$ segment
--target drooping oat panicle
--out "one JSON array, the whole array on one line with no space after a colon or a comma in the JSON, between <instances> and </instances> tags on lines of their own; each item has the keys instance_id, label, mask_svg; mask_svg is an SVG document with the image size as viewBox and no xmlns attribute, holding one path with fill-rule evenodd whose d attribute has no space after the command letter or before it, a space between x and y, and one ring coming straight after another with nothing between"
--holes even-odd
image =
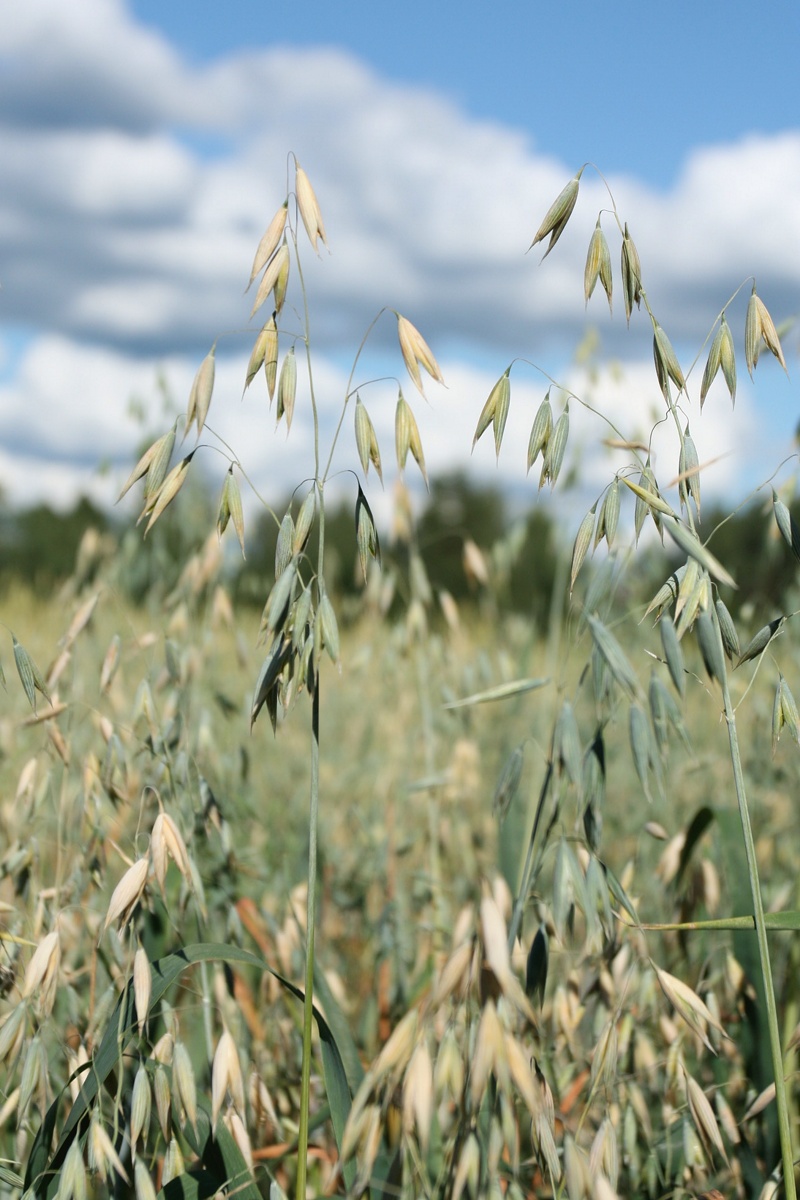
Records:
<instances>
[{"instance_id":1,"label":"drooping oat panicle","mask_svg":"<svg viewBox=\"0 0 800 1200\"><path fill-rule=\"evenodd\" d=\"M174 820L168 813L161 811L156 817L151 836L151 854L153 866L153 873L163 893L168 857L173 860L187 883L191 881L188 852L183 838Z\"/></svg>"},{"instance_id":2,"label":"drooping oat panicle","mask_svg":"<svg viewBox=\"0 0 800 1200\"><path fill-rule=\"evenodd\" d=\"M496 456L498 460L510 404L510 367L495 386L497 393L497 397L493 417L494 436Z\"/></svg>"},{"instance_id":3,"label":"drooping oat panicle","mask_svg":"<svg viewBox=\"0 0 800 1200\"><path fill-rule=\"evenodd\" d=\"M713 340L704 371L700 392L700 401L701 411L708 392L718 371L722 368L724 377L733 403L735 403L736 379L735 353L732 334L723 312L719 328Z\"/></svg>"},{"instance_id":4,"label":"drooping oat panicle","mask_svg":"<svg viewBox=\"0 0 800 1200\"><path fill-rule=\"evenodd\" d=\"M699 613L695 626L696 634L702 657L708 674L711 679L716 679L720 684L724 684L726 675L724 650L720 632L711 610L704 610Z\"/></svg>"},{"instance_id":5,"label":"drooping oat panicle","mask_svg":"<svg viewBox=\"0 0 800 1200\"><path fill-rule=\"evenodd\" d=\"M738 657L740 653L740 645L737 631L732 616L722 600L717 598L715 602L715 607L724 649L728 659L732 661L734 657Z\"/></svg>"},{"instance_id":6,"label":"drooping oat panicle","mask_svg":"<svg viewBox=\"0 0 800 1200\"><path fill-rule=\"evenodd\" d=\"M658 497L658 485L648 457L646 464L640 476L638 484L640 491L636 493L634 520L635 539L637 543L649 512L659 533L663 537L658 509L651 508L646 499L647 495ZM623 479L624 483L628 484L627 480Z\"/></svg>"},{"instance_id":7,"label":"drooping oat panicle","mask_svg":"<svg viewBox=\"0 0 800 1200\"><path fill-rule=\"evenodd\" d=\"M146 475L145 495L157 493L166 475L176 436L176 429L174 424L169 431L160 437L144 452L126 481L116 501L121 500L133 484Z\"/></svg>"},{"instance_id":8,"label":"drooping oat panicle","mask_svg":"<svg viewBox=\"0 0 800 1200\"><path fill-rule=\"evenodd\" d=\"M676 517L672 516L664 518L664 526L681 549L694 560L712 576L721 583L736 588L735 580L710 551L699 540L685 524Z\"/></svg>"},{"instance_id":9,"label":"drooping oat panicle","mask_svg":"<svg viewBox=\"0 0 800 1200\"><path fill-rule=\"evenodd\" d=\"M285 356L281 369L278 385L277 412L277 420L278 424L285 413L287 428L287 436L291 426L296 398L297 378L297 368L295 347L293 344Z\"/></svg>"},{"instance_id":10,"label":"drooping oat panicle","mask_svg":"<svg viewBox=\"0 0 800 1200\"><path fill-rule=\"evenodd\" d=\"M417 463L422 474L427 488L428 484L427 474L422 446L418 427L412 411L400 389L397 403L395 421L396 449L398 465L400 470L404 470L409 450Z\"/></svg>"},{"instance_id":11,"label":"drooping oat panicle","mask_svg":"<svg viewBox=\"0 0 800 1200\"><path fill-rule=\"evenodd\" d=\"M685 380L676 355L669 339L660 324L654 320L653 325L654 330L653 351L656 371L660 388L666 400L669 401L669 381L671 378L680 391L685 390Z\"/></svg>"},{"instance_id":12,"label":"drooping oat panicle","mask_svg":"<svg viewBox=\"0 0 800 1200\"><path fill-rule=\"evenodd\" d=\"M717 1054L708 1036L708 1027L714 1028L724 1036L724 1030L703 1001L691 988L680 979L663 970L653 963L652 965L661 988L675 1010L698 1036L712 1054Z\"/></svg>"},{"instance_id":13,"label":"drooping oat panicle","mask_svg":"<svg viewBox=\"0 0 800 1200\"><path fill-rule=\"evenodd\" d=\"M773 513L780 532L785 542L791 549L796 558L800 559L800 529L794 520L788 507L773 489Z\"/></svg>"},{"instance_id":14,"label":"drooping oat panicle","mask_svg":"<svg viewBox=\"0 0 800 1200\"><path fill-rule=\"evenodd\" d=\"M698 454L687 423L682 440L679 456L679 492L683 504L688 508L689 496L693 500L699 518L700 515L700 471Z\"/></svg>"},{"instance_id":15,"label":"drooping oat panicle","mask_svg":"<svg viewBox=\"0 0 800 1200\"><path fill-rule=\"evenodd\" d=\"M606 490L597 519L594 544L595 549L604 536L609 549L612 547L617 528L620 510L620 497L618 480L615 478Z\"/></svg>"},{"instance_id":16,"label":"drooping oat panicle","mask_svg":"<svg viewBox=\"0 0 800 1200\"><path fill-rule=\"evenodd\" d=\"M610 310L612 310L612 291L613 285L610 252L606 238L601 226L600 217L598 217L597 223L591 238L587 258L584 275L584 290L586 305L591 296L599 279L607 296Z\"/></svg>"},{"instance_id":17,"label":"drooping oat panicle","mask_svg":"<svg viewBox=\"0 0 800 1200\"><path fill-rule=\"evenodd\" d=\"M325 649L333 662L338 664L340 656L340 645L338 625L333 605L324 586L322 584L317 614L317 620L319 627L320 637L318 646L319 650Z\"/></svg>"},{"instance_id":18,"label":"drooping oat panicle","mask_svg":"<svg viewBox=\"0 0 800 1200\"><path fill-rule=\"evenodd\" d=\"M244 525L242 500L239 485L234 473L233 463L231 464L225 478L217 516L217 533L221 537L231 519L239 542L243 558L245 558Z\"/></svg>"},{"instance_id":19,"label":"drooping oat panicle","mask_svg":"<svg viewBox=\"0 0 800 1200\"><path fill-rule=\"evenodd\" d=\"M304 551L314 524L316 512L316 490L313 486L306 495L300 507L294 529L294 534L292 544L292 555L299 555Z\"/></svg>"},{"instance_id":20,"label":"drooping oat panicle","mask_svg":"<svg viewBox=\"0 0 800 1200\"><path fill-rule=\"evenodd\" d=\"M215 1134L217 1121L226 1093L230 1093L231 1103L240 1116L245 1116L244 1086L238 1051L234 1040L227 1028L220 1038L215 1052L212 1067L212 1108L211 1127Z\"/></svg>"},{"instance_id":21,"label":"drooping oat panicle","mask_svg":"<svg viewBox=\"0 0 800 1200\"><path fill-rule=\"evenodd\" d=\"M529 441L527 457L527 472L529 472L539 453L546 452L553 429L553 420L549 389L538 409L533 424Z\"/></svg>"},{"instance_id":22,"label":"drooping oat panicle","mask_svg":"<svg viewBox=\"0 0 800 1200\"><path fill-rule=\"evenodd\" d=\"M597 616L588 613L587 618L593 641L609 668L614 678L627 694L629 699L633 699L638 692L638 681L635 673L617 640Z\"/></svg>"},{"instance_id":23,"label":"drooping oat panicle","mask_svg":"<svg viewBox=\"0 0 800 1200\"><path fill-rule=\"evenodd\" d=\"M736 664L737 668L743 664L761 655L769 644L781 631L786 620L785 616L780 616L761 628L754 636L742 652Z\"/></svg>"},{"instance_id":24,"label":"drooping oat panicle","mask_svg":"<svg viewBox=\"0 0 800 1200\"><path fill-rule=\"evenodd\" d=\"M624 229L621 253L621 270L626 319L629 326L634 302L639 308L642 295L641 274L641 265L637 249L629 233L626 222Z\"/></svg>"},{"instance_id":25,"label":"drooping oat panicle","mask_svg":"<svg viewBox=\"0 0 800 1200\"><path fill-rule=\"evenodd\" d=\"M492 804L492 813L502 822L518 793L521 780L524 761L524 746L520 745L514 748L506 760L496 784Z\"/></svg>"},{"instance_id":26,"label":"drooping oat panicle","mask_svg":"<svg viewBox=\"0 0 800 1200\"><path fill-rule=\"evenodd\" d=\"M444 381L440 368L427 343L417 328L407 318L396 312L398 324L398 336L402 355L407 369L418 391L425 397L419 366L421 365L434 380L444 385Z\"/></svg>"},{"instance_id":27,"label":"drooping oat panicle","mask_svg":"<svg viewBox=\"0 0 800 1200\"><path fill-rule=\"evenodd\" d=\"M493 387L480 415L473 439L472 449L489 425L493 423L496 452L498 457L509 408L510 400L510 366Z\"/></svg>"},{"instance_id":28,"label":"drooping oat panicle","mask_svg":"<svg viewBox=\"0 0 800 1200\"><path fill-rule=\"evenodd\" d=\"M148 1169L142 1159L138 1158L135 1162L134 1173L135 1195L136 1200L157 1200L157 1196L156 1189Z\"/></svg>"},{"instance_id":29,"label":"drooping oat panicle","mask_svg":"<svg viewBox=\"0 0 800 1200\"><path fill-rule=\"evenodd\" d=\"M580 181L584 168L581 168L562 190L547 212L529 248L530 250L550 234L550 240L544 258L551 252L564 230L574 209L578 197Z\"/></svg>"},{"instance_id":30,"label":"drooping oat panicle","mask_svg":"<svg viewBox=\"0 0 800 1200\"><path fill-rule=\"evenodd\" d=\"M111 923L119 919L122 925L128 922L144 893L149 869L149 857L143 857L136 861L123 875L113 892L111 897L103 926L104 931Z\"/></svg>"},{"instance_id":31,"label":"drooping oat panicle","mask_svg":"<svg viewBox=\"0 0 800 1200\"><path fill-rule=\"evenodd\" d=\"M277 580L283 572L293 556L294 532L294 523L291 512L287 510L282 520L278 533L275 556L275 579Z\"/></svg>"},{"instance_id":32,"label":"drooping oat panicle","mask_svg":"<svg viewBox=\"0 0 800 1200\"><path fill-rule=\"evenodd\" d=\"M177 1041L173 1049L172 1082L173 1100L177 1100L197 1137L197 1105L195 1076L187 1048L183 1042Z\"/></svg>"},{"instance_id":33,"label":"drooping oat panicle","mask_svg":"<svg viewBox=\"0 0 800 1200\"><path fill-rule=\"evenodd\" d=\"M552 487L554 487L562 467L569 434L569 407L568 403L556 422L544 452L542 469L540 475L539 490L549 478Z\"/></svg>"},{"instance_id":34,"label":"drooping oat panicle","mask_svg":"<svg viewBox=\"0 0 800 1200\"><path fill-rule=\"evenodd\" d=\"M185 1173L185 1161L179 1143L173 1135L169 1140L162 1167L161 1179L162 1189Z\"/></svg>"},{"instance_id":35,"label":"drooping oat panicle","mask_svg":"<svg viewBox=\"0 0 800 1200\"><path fill-rule=\"evenodd\" d=\"M313 249L317 251L319 238L327 248L327 241L320 209L316 196L306 173L300 165L296 163L295 188L299 212Z\"/></svg>"},{"instance_id":36,"label":"drooping oat panicle","mask_svg":"<svg viewBox=\"0 0 800 1200\"><path fill-rule=\"evenodd\" d=\"M662 615L659 624L663 651L668 670L673 683L680 696L683 697L685 689L685 670L683 656L679 640L677 636L674 623L668 615Z\"/></svg>"},{"instance_id":37,"label":"drooping oat panicle","mask_svg":"<svg viewBox=\"0 0 800 1200\"><path fill-rule=\"evenodd\" d=\"M185 437L192 425L196 422L198 438L202 431L207 415L212 397L215 377L215 355L216 343L214 343L198 369L190 391L184 435Z\"/></svg>"},{"instance_id":38,"label":"drooping oat panicle","mask_svg":"<svg viewBox=\"0 0 800 1200\"><path fill-rule=\"evenodd\" d=\"M141 944L137 949L134 958L133 979L135 1008L139 1033L143 1034L149 1010L150 999L152 991L152 973L149 959Z\"/></svg>"},{"instance_id":39,"label":"drooping oat panicle","mask_svg":"<svg viewBox=\"0 0 800 1200\"><path fill-rule=\"evenodd\" d=\"M196 451L192 451L175 466L166 478L156 494L152 497L152 503L146 506L141 515L139 520L149 513L149 520L145 530L145 536L178 493L185 481L191 461Z\"/></svg>"},{"instance_id":40,"label":"drooping oat panicle","mask_svg":"<svg viewBox=\"0 0 800 1200\"><path fill-rule=\"evenodd\" d=\"M45 1014L51 1013L54 1002L61 958L60 938L57 930L52 930L38 945L26 969L22 989L22 996L26 999L38 991L41 1011Z\"/></svg>"},{"instance_id":41,"label":"drooping oat panicle","mask_svg":"<svg viewBox=\"0 0 800 1200\"><path fill-rule=\"evenodd\" d=\"M262 237L256 252L247 288L248 291L257 276L273 256L283 236L288 212L288 201L284 201L283 205L279 208Z\"/></svg>"},{"instance_id":42,"label":"drooping oat panicle","mask_svg":"<svg viewBox=\"0 0 800 1200\"><path fill-rule=\"evenodd\" d=\"M251 319L273 291L274 293L274 308L276 312L280 313L285 298L290 260L288 247L285 240L268 264L259 286L253 306L250 313Z\"/></svg>"},{"instance_id":43,"label":"drooping oat panicle","mask_svg":"<svg viewBox=\"0 0 800 1200\"><path fill-rule=\"evenodd\" d=\"M131 1104L130 1127L130 1137L132 1157L136 1160L136 1152L138 1140L143 1133L146 1139L149 1128L152 1108L152 1092L148 1073L144 1063L140 1062L134 1080Z\"/></svg>"},{"instance_id":44,"label":"drooping oat panicle","mask_svg":"<svg viewBox=\"0 0 800 1200\"><path fill-rule=\"evenodd\" d=\"M687 1092L687 1097L691 1116L696 1129L705 1145L714 1147L726 1164L730 1165L715 1115L706 1095L695 1079L687 1073L684 1066L683 1071Z\"/></svg>"},{"instance_id":45,"label":"drooping oat panicle","mask_svg":"<svg viewBox=\"0 0 800 1200\"><path fill-rule=\"evenodd\" d=\"M128 1184L130 1180L110 1137L102 1123L99 1110L95 1109L92 1115L87 1140L89 1166L98 1173L101 1179L105 1182L110 1168Z\"/></svg>"},{"instance_id":46,"label":"drooping oat panicle","mask_svg":"<svg viewBox=\"0 0 800 1200\"><path fill-rule=\"evenodd\" d=\"M12 633L12 644L15 663L20 680L31 708L36 709L35 693L37 689L49 702L50 696L47 687L39 669L29 653L22 644L17 641L16 636Z\"/></svg>"},{"instance_id":47,"label":"drooping oat panicle","mask_svg":"<svg viewBox=\"0 0 800 1200\"><path fill-rule=\"evenodd\" d=\"M416 1129L417 1139L424 1156L427 1152L430 1136L433 1111L433 1066L427 1044L424 1038L418 1043L412 1055L403 1083L403 1121L404 1131L408 1136Z\"/></svg>"},{"instance_id":48,"label":"drooping oat panicle","mask_svg":"<svg viewBox=\"0 0 800 1200\"><path fill-rule=\"evenodd\" d=\"M597 503L596 501L587 514L583 518L578 530L573 548L570 581L570 597L572 594L576 579L584 562L592 541L592 536L595 524Z\"/></svg>"},{"instance_id":49,"label":"drooping oat panicle","mask_svg":"<svg viewBox=\"0 0 800 1200\"><path fill-rule=\"evenodd\" d=\"M359 483L355 514L357 545L360 563L365 582L368 577L368 565L370 556L380 564L380 547L377 531L371 510Z\"/></svg>"},{"instance_id":50,"label":"drooping oat panicle","mask_svg":"<svg viewBox=\"0 0 800 1200\"><path fill-rule=\"evenodd\" d=\"M243 392L243 396L264 363L271 334L270 327L272 318L261 329L253 346L248 364Z\"/></svg>"},{"instance_id":51,"label":"drooping oat panicle","mask_svg":"<svg viewBox=\"0 0 800 1200\"><path fill-rule=\"evenodd\" d=\"M370 463L374 465L382 484L382 470L380 453L375 429L367 411L357 393L356 397L355 420L355 434L357 450L365 475L367 475Z\"/></svg>"},{"instance_id":52,"label":"drooping oat panicle","mask_svg":"<svg viewBox=\"0 0 800 1200\"><path fill-rule=\"evenodd\" d=\"M762 341L778 360L785 371L788 371L775 325L765 305L758 295L754 283L746 314L745 329L745 359L751 379L761 351Z\"/></svg>"}]
</instances>

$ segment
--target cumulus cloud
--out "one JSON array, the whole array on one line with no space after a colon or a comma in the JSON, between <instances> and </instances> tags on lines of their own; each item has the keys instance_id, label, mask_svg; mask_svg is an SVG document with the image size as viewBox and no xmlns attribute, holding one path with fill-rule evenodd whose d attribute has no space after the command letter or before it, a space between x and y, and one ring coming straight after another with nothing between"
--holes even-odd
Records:
<instances>
[{"instance_id":1,"label":"cumulus cloud","mask_svg":"<svg viewBox=\"0 0 800 1200\"><path fill-rule=\"evenodd\" d=\"M87 0L70 8L55 0L33 0L0 29L0 149L5 183L0 199L0 319L31 339L17 371L0 390L0 431L5 449L61 463L58 487L63 489L66 458L83 464L91 453L119 461L137 440L122 418L131 390L151 391L158 363L184 395L198 361L221 331L241 331L220 341L221 378L231 375L232 411L257 320L246 333L249 299L242 296L256 242L286 192L287 150L294 149L313 180L324 214L333 253L305 257L315 349L332 394L342 394L348 361L374 314L387 303L411 317L450 368L452 392L435 407L447 415L430 432L432 467L452 460L457 412L461 445L467 445L486 390L515 354L563 369L587 325L581 285L585 253L598 210L611 206L605 186L587 167L576 212L555 253L540 265L541 248L524 254L544 211L577 166L542 157L524 132L471 118L437 92L388 82L343 50L279 46L223 56L210 64L188 64L162 36L137 24L122 0ZM660 194L631 177L611 178L610 187L639 247L649 300L683 356L696 354L722 303L750 273L777 320L796 307L800 260L786 248L800 244L800 131L696 150L670 192ZM639 312L626 332L618 277L619 233L609 212L604 213L617 278L613 321L601 293L588 306L608 350L629 360L622 385L598 397L612 408L653 392L649 321ZM399 371L392 319L379 322L365 360L377 375ZM264 457L257 470L287 480L309 432L300 419L277 468ZM747 287L730 310L740 340ZM508 424L515 441L528 438L515 413ZM394 401L385 401L385 437L390 438ZM746 396L736 416L749 438ZM464 418L467 396L478 406Z\"/></svg>"}]
</instances>

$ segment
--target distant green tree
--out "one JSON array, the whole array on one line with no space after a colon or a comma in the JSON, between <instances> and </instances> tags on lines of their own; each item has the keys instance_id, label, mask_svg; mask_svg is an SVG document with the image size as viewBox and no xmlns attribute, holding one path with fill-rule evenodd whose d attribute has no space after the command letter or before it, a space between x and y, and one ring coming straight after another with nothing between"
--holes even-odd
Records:
<instances>
[{"instance_id":1,"label":"distant green tree","mask_svg":"<svg viewBox=\"0 0 800 1200\"><path fill-rule=\"evenodd\" d=\"M81 497L69 512L60 513L44 503L16 512L8 510L4 513L0 527L0 576L6 586L13 579L19 579L37 588L49 587L69 576L74 568L77 551L84 534L90 527L105 533L110 527L109 517L85 497Z\"/></svg>"}]
</instances>

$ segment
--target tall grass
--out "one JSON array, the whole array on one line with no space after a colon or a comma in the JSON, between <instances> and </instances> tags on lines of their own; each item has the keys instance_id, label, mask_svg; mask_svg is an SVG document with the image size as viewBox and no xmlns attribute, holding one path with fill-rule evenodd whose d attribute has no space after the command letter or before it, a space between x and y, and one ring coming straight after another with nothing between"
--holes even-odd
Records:
<instances>
[{"instance_id":1,"label":"tall grass","mask_svg":"<svg viewBox=\"0 0 800 1200\"><path fill-rule=\"evenodd\" d=\"M126 606L114 586L114 558L81 569L44 623L7 606L22 706L4 726L2 1025L4 1190L63 1200L103 1191L195 1195L339 1192L423 1196L682 1196L715 1186L730 1194L794 1194L793 941L774 953L776 931L798 928L784 801L798 774L782 733L800 740L791 627L766 614L738 632L725 604L736 582L697 531L702 476L690 430L699 402L735 393L736 348L724 306L710 331L703 382L682 367L649 302L635 242L611 200L589 243L583 294L621 287L627 321L649 320L664 415L679 435L674 487L659 487L649 449L611 427L628 458L591 506L562 565L546 647L501 613L502 557L467 542L466 567L490 599L480 621L431 588L416 543L408 495L399 492L397 563L385 574L368 492L384 465L357 365L372 326L358 347L331 444L324 446L315 395L313 337L303 273L303 227L314 250L327 235L308 176L295 164L292 186L257 251L250 283L269 312L246 364L246 387L263 387L288 427L304 394L314 435L308 479L279 526L274 579L260 617L233 610L224 581L220 536L246 541L241 494L248 468L228 446L216 523L156 615ZM215 346L199 368L186 413L145 452L122 490L142 484L147 530L174 507L202 449L180 453L181 436L212 433ZM364 581L363 610L349 629L326 582L326 491L339 442L351 444L355 540ZM549 379L550 391L532 417L528 462L557 493L570 446L570 411L588 402ZM646 522L681 561L655 596L630 610L622 602ZM405 316L385 309L376 319L396 323L399 354L417 392L442 375L429 345ZM754 289L745 310L744 362L752 375L762 350L786 364L772 318ZM423 428L398 384L395 457L427 478ZM500 453L519 361L504 369L477 419L475 441L491 429ZM532 241L555 249L579 200L581 171L555 201ZM800 544L788 507L775 494L772 517L791 554ZM613 271L602 223L617 230L622 275ZM786 666L769 679L779 649ZM603 542L605 562L588 563Z\"/></svg>"}]
</instances>

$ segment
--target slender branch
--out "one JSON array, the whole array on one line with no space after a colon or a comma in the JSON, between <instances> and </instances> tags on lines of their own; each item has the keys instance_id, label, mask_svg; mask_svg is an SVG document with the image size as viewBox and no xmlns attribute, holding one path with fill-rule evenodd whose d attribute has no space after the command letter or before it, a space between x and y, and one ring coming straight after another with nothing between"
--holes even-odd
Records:
<instances>
[{"instance_id":1,"label":"slender branch","mask_svg":"<svg viewBox=\"0 0 800 1200\"><path fill-rule=\"evenodd\" d=\"M735 712L731 699L726 673L722 680L723 704L728 731L734 782L739 810L749 876L755 926L764 990L772 1066L776 1092L776 1102L786 1200L796 1200L793 1151L781 1042L766 926L755 847L750 818L737 732Z\"/></svg>"}]
</instances>

